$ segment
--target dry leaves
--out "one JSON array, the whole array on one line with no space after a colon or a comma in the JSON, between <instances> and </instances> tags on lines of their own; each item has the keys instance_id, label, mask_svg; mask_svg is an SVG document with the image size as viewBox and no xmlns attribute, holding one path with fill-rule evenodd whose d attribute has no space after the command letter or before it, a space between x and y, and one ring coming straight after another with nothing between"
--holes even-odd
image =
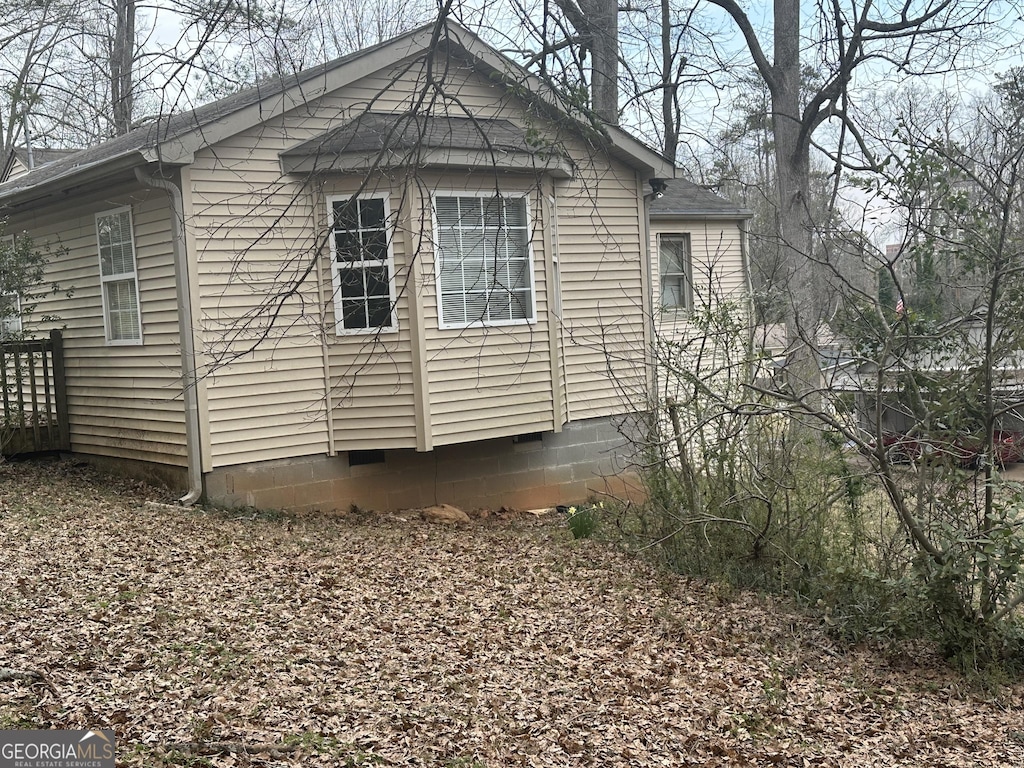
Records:
<instances>
[{"instance_id":1,"label":"dry leaves","mask_svg":"<svg viewBox=\"0 0 1024 768\"><path fill-rule=\"evenodd\" d=\"M160 493L63 462L0 464L0 668L37 673L0 681L0 728L115 728L121 765L140 766L708 766L1024 766L1023 686L1006 687L996 698L973 693L935 659L911 668L833 646L814 623L761 596L720 596L713 588L662 574L599 543L572 540L557 518L499 515L454 528L394 517L280 517L169 509L150 504Z\"/></svg>"}]
</instances>

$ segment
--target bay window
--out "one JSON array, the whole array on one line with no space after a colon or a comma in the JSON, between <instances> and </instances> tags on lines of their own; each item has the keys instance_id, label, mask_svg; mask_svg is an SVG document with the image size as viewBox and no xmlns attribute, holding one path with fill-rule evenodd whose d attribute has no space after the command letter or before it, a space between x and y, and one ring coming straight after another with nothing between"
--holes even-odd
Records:
<instances>
[{"instance_id":1,"label":"bay window","mask_svg":"<svg viewBox=\"0 0 1024 768\"><path fill-rule=\"evenodd\" d=\"M441 327L462 327L473 324L495 325L532 321L535 317L526 197L520 196L436 196L434 200L436 233L439 321Z\"/></svg>"},{"instance_id":2,"label":"bay window","mask_svg":"<svg viewBox=\"0 0 1024 768\"><path fill-rule=\"evenodd\" d=\"M393 255L391 245L391 220L387 199L383 197L357 197L353 198L330 198L329 204L332 223L331 242L332 267L336 328L338 334L365 333L396 329Z\"/></svg>"}]
</instances>

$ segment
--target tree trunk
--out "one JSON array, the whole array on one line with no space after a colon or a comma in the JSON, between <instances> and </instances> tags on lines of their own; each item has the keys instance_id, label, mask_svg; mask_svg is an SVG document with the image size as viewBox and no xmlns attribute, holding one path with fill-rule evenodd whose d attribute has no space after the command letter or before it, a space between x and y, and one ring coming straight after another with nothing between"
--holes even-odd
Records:
<instances>
[{"instance_id":1,"label":"tree trunk","mask_svg":"<svg viewBox=\"0 0 1024 768\"><path fill-rule=\"evenodd\" d=\"M788 298L785 316L789 354L787 369L788 380L793 394L812 401L808 404L815 407L820 383L820 370L817 359L816 334L822 319L824 303L816 287L815 275L818 271L813 256L813 223L808 205L810 180L809 140L803 130L800 97L800 0L775 0L774 76L771 89L773 130L775 140L778 228L781 274Z\"/></svg>"},{"instance_id":2,"label":"tree trunk","mask_svg":"<svg viewBox=\"0 0 1024 768\"><path fill-rule=\"evenodd\" d=\"M662 110L664 138L664 146L663 155L674 162L676 157L679 137L679 120L675 106L677 90L679 86L674 75L670 0L661 0L661 38L663 93Z\"/></svg>"},{"instance_id":3,"label":"tree trunk","mask_svg":"<svg viewBox=\"0 0 1024 768\"><path fill-rule=\"evenodd\" d=\"M588 18L591 53L592 105L595 112L603 121L614 125L618 125L618 8L616 0L592 0L583 6Z\"/></svg>"},{"instance_id":4,"label":"tree trunk","mask_svg":"<svg viewBox=\"0 0 1024 768\"><path fill-rule=\"evenodd\" d=\"M133 68L135 49L135 30L136 0L116 0L115 10L116 20L110 55L111 100L111 117L115 135L123 135L132 129L134 86Z\"/></svg>"}]
</instances>

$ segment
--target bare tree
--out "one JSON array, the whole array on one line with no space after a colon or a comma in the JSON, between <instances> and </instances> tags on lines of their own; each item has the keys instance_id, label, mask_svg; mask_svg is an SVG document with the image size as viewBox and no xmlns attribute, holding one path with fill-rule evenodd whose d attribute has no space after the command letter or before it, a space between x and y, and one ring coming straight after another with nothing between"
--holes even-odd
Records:
<instances>
[{"instance_id":1,"label":"bare tree","mask_svg":"<svg viewBox=\"0 0 1024 768\"><path fill-rule=\"evenodd\" d=\"M43 132L44 126L36 127L32 119L40 99L44 98L46 79L59 52L74 34L70 24L76 13L76 3L63 0L48 0L26 7L22 4L6 1L0 5L0 18L5 19L0 25L0 75L6 84L0 93L0 150L5 158L12 149L35 140L36 130Z\"/></svg>"},{"instance_id":2,"label":"bare tree","mask_svg":"<svg viewBox=\"0 0 1024 768\"><path fill-rule=\"evenodd\" d=\"M618 24L618 6L616 0L554 0L557 6L576 31L576 38L566 38L563 42L572 42L580 48L580 58L590 55L590 91L593 109L597 116L607 123L618 124L618 65L619 61Z\"/></svg>"},{"instance_id":3,"label":"bare tree","mask_svg":"<svg viewBox=\"0 0 1024 768\"><path fill-rule=\"evenodd\" d=\"M860 449L888 497L895 518L909 545L903 568L909 573L909 562L932 611L947 651L967 667L983 666L1000 656L1016 609L1024 597L1017 573L1024 542L1012 509L1020 502L1019 491L998 476L1001 465L1024 458L1020 435L1024 397L1021 380L1024 279L1024 146L1016 128L1017 102L1010 87L1001 94L963 105L956 95L940 94L900 103L873 141L889 150L889 161L872 186L902 215L907 235L897 252L875 256L899 300L899 308L880 304L872 291L845 283L844 307L833 324L844 339L849 362L843 388L856 393L858 423L847 422L824 409L814 415ZM946 298L936 302L928 297L937 289Z\"/></svg>"},{"instance_id":4,"label":"bare tree","mask_svg":"<svg viewBox=\"0 0 1024 768\"><path fill-rule=\"evenodd\" d=\"M111 90L110 98L111 106L111 122L115 133L119 135L129 132L133 126L133 109L136 84L133 74L133 66L136 60L136 0L113 0L113 8L114 24L109 42L109 75Z\"/></svg>"},{"instance_id":5,"label":"bare tree","mask_svg":"<svg viewBox=\"0 0 1024 768\"><path fill-rule=\"evenodd\" d=\"M619 90L623 102L620 106L621 119L669 158L675 158L688 147L681 145L687 128L684 113L693 94L716 74L714 58L706 54L717 44L713 34L699 22L697 6L674 7L670 0L656 0L647 2L632 2L620 7L620 34L621 50Z\"/></svg>"},{"instance_id":6,"label":"bare tree","mask_svg":"<svg viewBox=\"0 0 1024 768\"><path fill-rule=\"evenodd\" d=\"M812 287L814 282L796 278L814 266L821 249L816 244L817 226L810 207L811 154L817 132L830 121L839 127L839 149L830 153L839 167L845 164L844 146L849 136L855 146L855 154L871 165L872 150L864 143L854 116L851 87L855 74L869 64L893 68L905 75L921 75L956 68L959 54L988 29L989 14L995 2L963 3L946 0L935 2L908 0L884 7L867 2L817 4L813 18L804 17L805 5L798 0L776 0L770 33L760 33L743 4L737 0L707 0L727 13L743 37L751 59L769 91L776 171L777 234L782 261L782 277L790 298L786 319L792 353L790 385L804 395L816 390L817 364L808 345L824 317L824 308ZM810 93L801 93L802 65L813 62L824 76L820 85ZM809 48L806 43L812 28L814 42Z\"/></svg>"}]
</instances>

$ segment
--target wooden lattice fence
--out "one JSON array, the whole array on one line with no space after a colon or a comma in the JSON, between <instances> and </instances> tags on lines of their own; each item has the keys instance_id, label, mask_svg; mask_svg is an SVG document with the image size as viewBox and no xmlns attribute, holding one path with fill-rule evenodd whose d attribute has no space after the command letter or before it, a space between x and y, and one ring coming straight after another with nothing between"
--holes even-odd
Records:
<instances>
[{"instance_id":1,"label":"wooden lattice fence","mask_svg":"<svg viewBox=\"0 0 1024 768\"><path fill-rule=\"evenodd\" d=\"M52 331L48 339L11 341L0 343L0 388L3 410L0 422L0 453L5 456L46 451L70 450L62 337L60 331Z\"/></svg>"}]
</instances>

